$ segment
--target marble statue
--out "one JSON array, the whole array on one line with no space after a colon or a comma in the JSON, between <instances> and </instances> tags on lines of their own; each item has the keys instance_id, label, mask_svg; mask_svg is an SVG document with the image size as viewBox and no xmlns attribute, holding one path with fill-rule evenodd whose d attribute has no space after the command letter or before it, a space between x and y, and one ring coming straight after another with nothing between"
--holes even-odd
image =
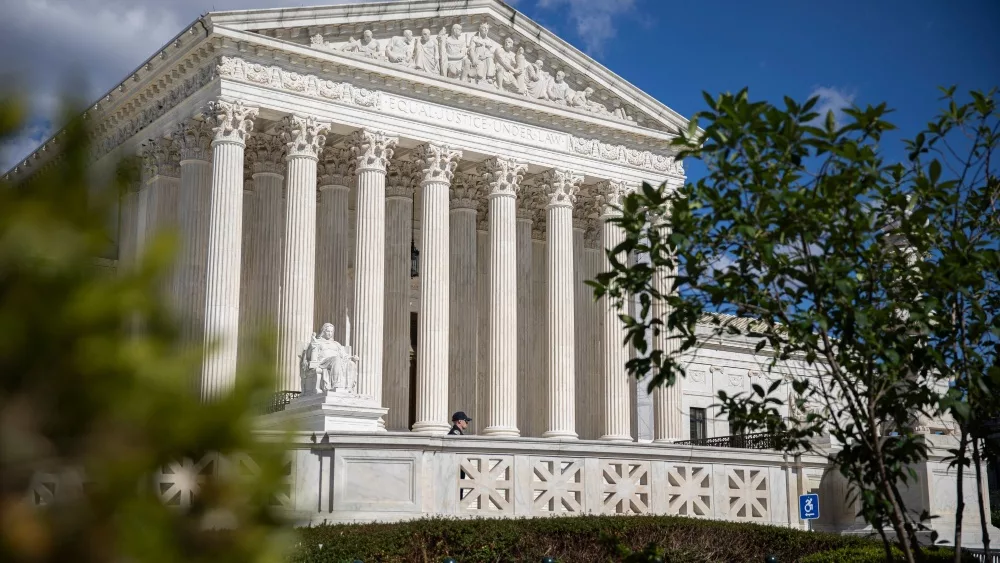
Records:
<instances>
[{"instance_id":1,"label":"marble statue","mask_svg":"<svg viewBox=\"0 0 1000 563\"><path fill-rule=\"evenodd\" d=\"M451 29L451 33L444 38L443 43L442 65L441 74L448 78L463 79L463 69L467 66L468 46L466 41L462 36L462 26L459 24L454 24Z\"/></svg>"},{"instance_id":2,"label":"marble statue","mask_svg":"<svg viewBox=\"0 0 1000 563\"><path fill-rule=\"evenodd\" d=\"M438 74L440 66L439 43L438 37L433 37L430 30L425 28L421 31L421 36L416 42L414 57L414 68L430 73Z\"/></svg>"},{"instance_id":3,"label":"marble statue","mask_svg":"<svg viewBox=\"0 0 1000 563\"><path fill-rule=\"evenodd\" d=\"M494 55L495 46L493 41L488 37L489 23L484 22L479 25L479 30L468 40L468 58L464 65L462 80L478 84L484 84L495 76Z\"/></svg>"},{"instance_id":4,"label":"marble statue","mask_svg":"<svg viewBox=\"0 0 1000 563\"><path fill-rule=\"evenodd\" d=\"M534 64L529 64L523 68L525 69L524 75L527 95L533 99L548 100L548 86L552 79L550 74L542 68L544 64L542 60L536 60Z\"/></svg>"},{"instance_id":5,"label":"marble statue","mask_svg":"<svg viewBox=\"0 0 1000 563\"><path fill-rule=\"evenodd\" d=\"M386 49L386 56L387 60L394 63L411 64L414 58L416 44L411 30L406 29L403 36L396 36L390 39Z\"/></svg>"},{"instance_id":6,"label":"marble statue","mask_svg":"<svg viewBox=\"0 0 1000 563\"><path fill-rule=\"evenodd\" d=\"M556 74L554 79L549 84L547 90L548 99L560 105L567 105L569 98L573 92L568 83L565 82L565 71L559 70Z\"/></svg>"},{"instance_id":7,"label":"marble statue","mask_svg":"<svg viewBox=\"0 0 1000 563\"><path fill-rule=\"evenodd\" d=\"M522 49L515 53L513 39L509 37L505 40L503 48L494 51L495 71L495 86L500 90L514 91L523 94L525 90L522 78L524 69L520 62L524 60Z\"/></svg>"},{"instance_id":8,"label":"marble statue","mask_svg":"<svg viewBox=\"0 0 1000 563\"><path fill-rule=\"evenodd\" d=\"M351 37L348 42L342 49L347 52L354 52L360 55L375 59L383 59L382 52L379 46L379 42L374 39L372 30L364 30L362 37L360 41Z\"/></svg>"},{"instance_id":9,"label":"marble statue","mask_svg":"<svg viewBox=\"0 0 1000 563\"><path fill-rule=\"evenodd\" d=\"M312 340L302 355L301 368L302 390L303 395L320 394L328 391L352 393L356 391L358 376L358 356L352 354L350 348L333 340L334 327L329 322L322 326L319 335L313 334Z\"/></svg>"}]
</instances>

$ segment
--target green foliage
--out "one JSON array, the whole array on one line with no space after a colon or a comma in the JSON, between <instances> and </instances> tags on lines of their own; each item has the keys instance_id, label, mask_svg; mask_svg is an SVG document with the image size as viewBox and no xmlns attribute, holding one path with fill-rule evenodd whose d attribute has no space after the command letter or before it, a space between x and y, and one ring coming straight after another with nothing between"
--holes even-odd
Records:
<instances>
[{"instance_id":1,"label":"green foliage","mask_svg":"<svg viewBox=\"0 0 1000 563\"><path fill-rule=\"evenodd\" d=\"M946 90L947 110L904 148L910 153L907 162L886 162L881 151L882 136L893 129L886 104L845 110L845 124L816 112L816 97L800 104L786 97L782 105L751 101L746 90L706 99L708 106L674 142L681 158L697 158L706 164L707 176L672 193L647 184L623 200L621 217L613 220L625 230L625 240L608 257L629 253L650 258L632 268L612 258L612 269L591 282L597 296L608 296L621 305L628 296L637 296L642 309L638 318L624 316L629 340L641 354L627 364L636 379L651 375L650 386L670 385L684 375L683 358L707 338L695 339L695 329L709 314L712 335L742 336L755 340L767 369L791 383L791 416L782 415L787 399L774 396L778 386L734 396L719 392L720 413L742 428L779 434L786 451L808 451L817 436L830 435L842 446L830 456L860 498L862 516L878 530L893 527L907 559L926 514L916 518L907 511L899 487L917 477L912 467L927 458L927 444L915 426L944 412L964 422L996 411L990 401L1000 397L1000 368L996 362L1000 332L1000 186L994 158L998 127L995 93L972 93L970 102L960 103ZM790 374L785 361L802 366ZM959 384L948 393L949 381Z\"/></svg>"},{"instance_id":2,"label":"green foliage","mask_svg":"<svg viewBox=\"0 0 1000 563\"><path fill-rule=\"evenodd\" d=\"M852 546L814 554L803 557L799 563L886 563L886 557L884 547L876 545ZM946 548L922 548L923 560L927 563L952 563L954 559L954 550ZM893 563L905 561L902 552L894 546L892 550L894 556ZM971 554L963 553L961 561L965 563L976 563L976 559Z\"/></svg>"},{"instance_id":3,"label":"green foliage","mask_svg":"<svg viewBox=\"0 0 1000 563\"><path fill-rule=\"evenodd\" d=\"M293 563L348 562L357 559L368 562L439 561L449 556L462 563L508 561L538 561L547 556L556 560L576 563L618 561L664 561L678 563L710 563L730 561L762 561L766 554L775 554L779 561L796 561L804 555L842 547L868 545L872 541L854 537L806 532L772 526L712 521L678 517L628 516L586 516L538 519L468 520L431 519L391 524L325 525L302 529L299 550L290 558Z\"/></svg>"},{"instance_id":4,"label":"green foliage","mask_svg":"<svg viewBox=\"0 0 1000 563\"><path fill-rule=\"evenodd\" d=\"M270 387L272 358L262 357L241 372L231 395L210 404L202 403L193 389L200 371L200 353L180 345L172 316L159 295L174 248L170 236L153 240L136 270L116 273L97 265L96 257L106 255L115 233L104 225L112 215L121 189L135 178L126 168L108 185L93 183L86 123L73 118L59 139L60 156L26 182L0 185L0 398L0 560L7 562L173 562L261 562L282 560L289 537L265 501L278 490L282 457L280 444L264 446L252 440L249 410ZM228 479L205 476L198 497L188 511L164 505L150 478L168 462L212 453L248 452L261 469L257 478ZM84 481L81 494L73 496L57 488L55 505L35 507L30 482L41 473L62 478L63 488L74 474ZM10 138L22 123L19 107L14 100L0 100L0 144ZM228 528L224 533L209 530L220 524Z\"/></svg>"}]
</instances>

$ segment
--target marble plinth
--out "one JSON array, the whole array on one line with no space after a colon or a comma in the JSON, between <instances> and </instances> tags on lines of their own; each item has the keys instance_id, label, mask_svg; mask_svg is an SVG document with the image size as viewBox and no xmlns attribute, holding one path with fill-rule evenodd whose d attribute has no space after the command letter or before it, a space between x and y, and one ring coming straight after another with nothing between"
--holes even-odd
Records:
<instances>
[{"instance_id":1,"label":"marble plinth","mask_svg":"<svg viewBox=\"0 0 1000 563\"><path fill-rule=\"evenodd\" d=\"M376 432L380 431L378 420L387 414L388 409L381 407L373 398L342 392L327 392L302 396L291 401L283 411L260 417L257 424L260 429L292 428L299 431L308 432Z\"/></svg>"}]
</instances>

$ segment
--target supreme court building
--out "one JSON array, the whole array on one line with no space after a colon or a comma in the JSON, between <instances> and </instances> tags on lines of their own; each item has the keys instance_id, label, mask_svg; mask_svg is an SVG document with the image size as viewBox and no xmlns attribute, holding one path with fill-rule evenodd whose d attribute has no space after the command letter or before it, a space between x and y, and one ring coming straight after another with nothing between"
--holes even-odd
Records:
<instances>
[{"instance_id":1,"label":"supreme court building","mask_svg":"<svg viewBox=\"0 0 1000 563\"><path fill-rule=\"evenodd\" d=\"M286 421L303 423L300 442L289 454L287 494L275 501L299 522L403 519L430 515L497 516L603 513L658 513L803 526L797 515L797 495L821 489L822 519L813 526L837 532L864 528L844 496L844 483L819 454L793 457L768 449L766 438L735 438L711 407L717 391L739 392L781 376L764 372L751 341L710 341L690 358L687 379L650 395L626 375L623 325L583 282L608 269L605 254L623 235L607 221L622 196L644 182L679 187L686 176L667 144L685 119L499 0L418 0L414 1L208 13L191 24L86 112L95 129L94 161L107 171L124 158L142 158L143 180L120 202L115 268L132 268L153 234L168 228L180 233L181 253L168 289L188 342L221 342L203 365L199 388L206 401L230 389L255 331L277 326L280 382L275 403L261 419L262 436ZM924 478L914 489L943 528L955 517L954 488L942 447L921 470ZM177 475L209 466L207 460L187 460L158 476L165 500L190 499L195 481ZM457 410L472 415L471 436L444 437ZM15 177L43 165L48 144L9 173Z\"/></svg>"}]
</instances>

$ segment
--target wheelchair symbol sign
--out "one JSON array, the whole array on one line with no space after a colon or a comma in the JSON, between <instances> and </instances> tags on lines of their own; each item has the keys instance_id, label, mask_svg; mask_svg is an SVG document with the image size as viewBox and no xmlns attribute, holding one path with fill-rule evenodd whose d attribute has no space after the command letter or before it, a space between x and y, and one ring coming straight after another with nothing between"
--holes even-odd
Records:
<instances>
[{"instance_id":1,"label":"wheelchair symbol sign","mask_svg":"<svg viewBox=\"0 0 1000 563\"><path fill-rule=\"evenodd\" d=\"M805 520L811 520L818 519L820 515L818 494L805 494L799 496L799 505L800 519Z\"/></svg>"}]
</instances>

